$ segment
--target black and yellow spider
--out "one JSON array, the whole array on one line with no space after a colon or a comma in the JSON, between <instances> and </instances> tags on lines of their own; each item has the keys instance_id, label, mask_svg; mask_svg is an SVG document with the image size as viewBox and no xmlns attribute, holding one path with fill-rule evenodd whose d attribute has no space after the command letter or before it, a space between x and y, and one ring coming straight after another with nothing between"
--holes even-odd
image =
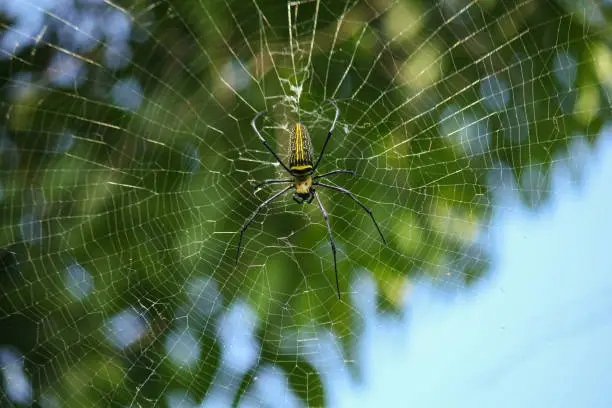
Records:
<instances>
[{"instance_id":1,"label":"black and yellow spider","mask_svg":"<svg viewBox=\"0 0 612 408\"><path fill-rule=\"evenodd\" d=\"M328 215L314 187L317 186L341 192L349 196L369 214L384 244L388 245L371 211L348 190L340 187L333 186L318 182L321 178L340 173L356 175L353 171L340 169L331 171L317 176L312 176L320 163L327 145L330 139L339 115L339 109L333 101L325 99L336 108L335 118L316 162L313 166L313 146L307 129L302 123L297 123L291 134L289 150L289 167L286 166L261 135L256 126L256 120L266 111L261 111L253 118L251 125L261 141L280 164L293 178L289 179L268 179L257 185L255 190L267 184L278 183L291 183L291 184L261 203L241 229L236 256L237 265L244 233L250 224L264 207L284 193L291 189L296 189L292 197L298 204L311 203L315 197L323 216L327 227L334 260L334 266L338 297L340 300L340 294L336 258L336 246L331 231Z\"/></svg>"}]
</instances>

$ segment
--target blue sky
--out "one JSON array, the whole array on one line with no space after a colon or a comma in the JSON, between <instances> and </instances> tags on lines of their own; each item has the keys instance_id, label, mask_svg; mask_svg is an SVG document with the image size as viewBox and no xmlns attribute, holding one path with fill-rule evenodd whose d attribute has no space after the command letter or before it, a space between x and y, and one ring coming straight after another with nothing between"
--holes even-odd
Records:
<instances>
[{"instance_id":1,"label":"blue sky","mask_svg":"<svg viewBox=\"0 0 612 408\"><path fill-rule=\"evenodd\" d=\"M323 370L332 406L347 407L398 406L422 407L612 407L612 247L609 237L612 226L612 127L606 127L594 149L578 139L568 156L558 158L552 173L551 198L537 211L528 208L517 198L516 186L508 185L497 198L492 226L487 236L492 242L492 269L485 281L476 290L448 299L425 284L417 286L409 296L405 319L400 321L374 315L373 296L362 304L367 329L360 346L359 358L364 370L364 381L356 386L342 370Z\"/></svg>"}]
</instances>

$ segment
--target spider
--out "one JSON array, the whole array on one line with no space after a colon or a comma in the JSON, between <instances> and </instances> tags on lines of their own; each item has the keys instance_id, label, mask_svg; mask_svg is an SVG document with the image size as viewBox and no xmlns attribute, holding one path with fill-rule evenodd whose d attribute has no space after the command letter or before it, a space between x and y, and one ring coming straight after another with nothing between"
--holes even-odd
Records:
<instances>
[{"instance_id":1,"label":"spider","mask_svg":"<svg viewBox=\"0 0 612 408\"><path fill-rule=\"evenodd\" d=\"M267 179L255 186L255 190L265 185L276 183L290 183L287 187L267 199L259 205L251 217L246 221L241 230L236 256L237 265L243 236L246 230L261 210L267 205L287 191L294 189L293 200L299 204L310 203L316 199L326 224L332 250L338 299L340 299L340 291L337 267L336 252L336 246L332 234L328 215L314 186L342 192L347 195L366 211L371 218L383 242L387 247L387 243L370 209L354 196L349 190L319 182L318 179L337 174L346 174L357 175L354 171L341 169L334 170L320 175L313 176L322 159L326 147L330 139L340 112L338 107L332 100L326 99L336 110L335 117L317 160L313 165L313 146L307 129L302 123L297 123L290 136L289 157L289 166L287 166L271 148L268 143L262 136L256 126L256 121L265 111L258 112L250 123L262 143L278 162L293 178L287 179Z\"/></svg>"}]
</instances>

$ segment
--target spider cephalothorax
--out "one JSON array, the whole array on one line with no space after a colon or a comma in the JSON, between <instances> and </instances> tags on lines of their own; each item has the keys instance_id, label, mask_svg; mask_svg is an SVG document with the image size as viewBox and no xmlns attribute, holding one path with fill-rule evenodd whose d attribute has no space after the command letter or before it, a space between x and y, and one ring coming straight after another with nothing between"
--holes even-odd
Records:
<instances>
[{"instance_id":1,"label":"spider cephalothorax","mask_svg":"<svg viewBox=\"0 0 612 408\"><path fill-rule=\"evenodd\" d=\"M335 174L348 174L357 175L353 171L340 169L312 177L323 156L326 147L330 139L339 115L339 109L333 101L326 100L335 107L336 111L335 117L317 161L313 163L313 148L311 139L307 129L303 124L297 123L291 133L289 149L289 167L286 166L261 135L256 126L256 120L266 111L261 111L253 118L251 125L261 141L264 145L281 165L293 178L289 179L268 179L257 185L256 189L268 184L279 183L290 183L287 187L272 196L259 205L254 213L243 226L240 233L236 257L236 264L238 260L243 234L262 208L287 191L294 189L293 199L299 204L310 203L316 198L319 207L323 215L327 228L333 254L335 274L338 295L340 299L340 292L337 268L335 243L331 231L328 215L315 189L316 186L341 192L349 196L369 214L384 244L388 245L371 211L347 189L318 182L319 179Z\"/></svg>"},{"instance_id":2,"label":"spider cephalothorax","mask_svg":"<svg viewBox=\"0 0 612 408\"><path fill-rule=\"evenodd\" d=\"M314 190L312 187L313 182L310 174L305 176L296 176L294 183L295 192L292 198L299 204L303 204L304 202L311 203L314 197Z\"/></svg>"}]
</instances>

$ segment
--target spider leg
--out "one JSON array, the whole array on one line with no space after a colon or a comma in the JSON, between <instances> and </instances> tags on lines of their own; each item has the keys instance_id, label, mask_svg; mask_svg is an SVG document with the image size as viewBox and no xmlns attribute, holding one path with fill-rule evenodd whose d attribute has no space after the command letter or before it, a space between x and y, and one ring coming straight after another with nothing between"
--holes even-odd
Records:
<instances>
[{"instance_id":1,"label":"spider leg","mask_svg":"<svg viewBox=\"0 0 612 408\"><path fill-rule=\"evenodd\" d=\"M304 202L304 200L300 201L294 194L293 199L294 201L299 204L303 204Z\"/></svg>"},{"instance_id":2,"label":"spider leg","mask_svg":"<svg viewBox=\"0 0 612 408\"><path fill-rule=\"evenodd\" d=\"M337 267L336 252L336 248L334 240L332 234L327 212L323 206L316 191L313 191L313 195L317 200L320 209L323 215L327 228L331 246L333 255L334 263L335 276L337 289L338 299L340 299L340 291L338 274Z\"/></svg>"},{"instance_id":3,"label":"spider leg","mask_svg":"<svg viewBox=\"0 0 612 408\"><path fill-rule=\"evenodd\" d=\"M290 169L286 166L276 153L272 150L268 143L263 137L260 133L256 126L256 121L259 117L260 116L266 112L264 111L260 111L253 119L251 122L251 125L260 140L268 150L289 174L293 174Z\"/></svg>"},{"instance_id":4,"label":"spider leg","mask_svg":"<svg viewBox=\"0 0 612 408\"><path fill-rule=\"evenodd\" d=\"M337 120L339 115L339 109L337 105L330 99L326 99L326 101L333 105L335 107L336 111L334 120L330 129L327 135L327 137L322 148L318 159L316 163L313 168L313 172L317 168L323 156L326 147L331 137Z\"/></svg>"},{"instance_id":5,"label":"spider leg","mask_svg":"<svg viewBox=\"0 0 612 408\"><path fill-rule=\"evenodd\" d=\"M359 176L355 171L349 170L337 169L339 170L335 170L313 177L313 181L321 178L336 174L350 174L354 176Z\"/></svg>"},{"instance_id":6,"label":"spider leg","mask_svg":"<svg viewBox=\"0 0 612 408\"><path fill-rule=\"evenodd\" d=\"M293 179L266 179L261 182L254 187L254 190L258 190L260 188L265 185L276 183L293 182Z\"/></svg>"},{"instance_id":7,"label":"spider leg","mask_svg":"<svg viewBox=\"0 0 612 408\"><path fill-rule=\"evenodd\" d=\"M388 245L375 219L371 210L366 206L352 194L349 190L339 187L337 187L321 183L312 183L315 185L330 189L341 192L347 195L353 199L357 203L368 213L377 229L382 240L387 247Z\"/></svg>"},{"instance_id":8,"label":"spider leg","mask_svg":"<svg viewBox=\"0 0 612 408\"><path fill-rule=\"evenodd\" d=\"M310 197L307 202L309 204L311 204L314 198L314 190L312 190Z\"/></svg>"},{"instance_id":9,"label":"spider leg","mask_svg":"<svg viewBox=\"0 0 612 408\"><path fill-rule=\"evenodd\" d=\"M238 245L236 256L236 265L238 262L239 254L242 241L244 233L248 227L252 222L261 210L268 204L293 187L293 184L285 188L264 201L258 207L251 217L243 226L241 230Z\"/></svg>"}]
</instances>

